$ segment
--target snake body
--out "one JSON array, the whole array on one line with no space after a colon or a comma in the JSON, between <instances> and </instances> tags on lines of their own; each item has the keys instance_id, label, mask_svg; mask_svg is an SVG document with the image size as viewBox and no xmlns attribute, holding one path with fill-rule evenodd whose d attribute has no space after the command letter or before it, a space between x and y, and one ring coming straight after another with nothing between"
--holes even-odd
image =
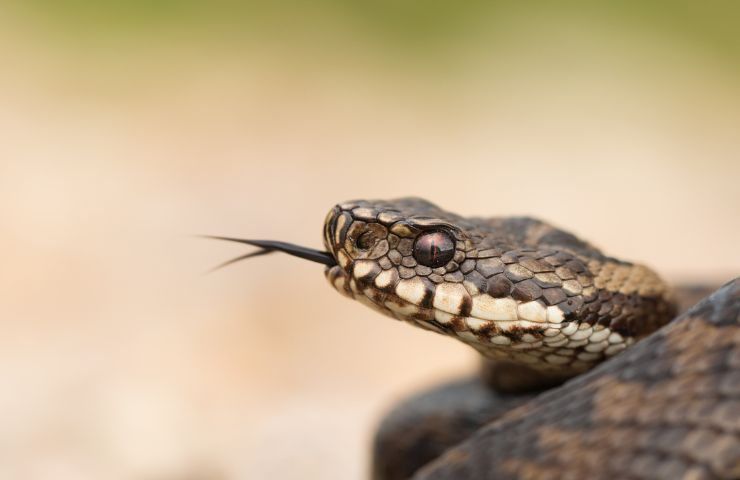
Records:
<instances>
[{"instance_id":1,"label":"snake body","mask_svg":"<svg viewBox=\"0 0 740 480\"><path fill-rule=\"evenodd\" d=\"M735 279L676 319L677 300L689 304L687 292L677 294L652 269L604 255L599 249L569 233L532 217L468 218L446 211L418 197L385 201L352 201L335 205L325 219L323 234L326 252L312 252L313 260L326 264L325 275L335 290L385 315L463 342L478 351L484 360L483 375L438 387L407 400L385 419L375 437L372 476L379 480L408 478L448 480L455 479L518 478L540 479L651 478L677 479L740 478L740 287ZM263 241L242 241L269 251L273 248L307 258L304 247L294 247L292 252Z\"/></svg>"}]
</instances>

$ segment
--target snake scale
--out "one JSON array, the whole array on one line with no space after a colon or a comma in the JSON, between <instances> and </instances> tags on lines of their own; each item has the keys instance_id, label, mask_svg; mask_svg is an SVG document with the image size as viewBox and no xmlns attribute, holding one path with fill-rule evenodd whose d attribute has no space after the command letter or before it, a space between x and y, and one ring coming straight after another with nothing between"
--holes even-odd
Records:
<instances>
[{"instance_id":1,"label":"snake scale","mask_svg":"<svg viewBox=\"0 0 740 480\"><path fill-rule=\"evenodd\" d=\"M406 400L384 419L374 439L372 477L379 480L414 479L685 479L740 479L740 287L734 279L677 317L677 312L697 300L702 289L674 291L651 269L604 255L599 249L569 233L530 217L476 218L455 215L417 197L385 201L355 201L337 204L326 217L323 233L325 252L280 242L214 237L249 244L261 249L240 258L280 251L325 264L325 275L336 291L392 318L462 341L482 355L482 375L436 387Z\"/></svg>"}]
</instances>

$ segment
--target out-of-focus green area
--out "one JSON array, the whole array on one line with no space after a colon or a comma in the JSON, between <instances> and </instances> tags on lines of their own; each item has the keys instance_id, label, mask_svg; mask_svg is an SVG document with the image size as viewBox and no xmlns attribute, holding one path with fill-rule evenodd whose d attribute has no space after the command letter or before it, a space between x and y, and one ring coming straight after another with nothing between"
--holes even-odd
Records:
<instances>
[{"instance_id":1,"label":"out-of-focus green area","mask_svg":"<svg viewBox=\"0 0 740 480\"><path fill-rule=\"evenodd\" d=\"M737 64L740 60L740 3L732 0L700 2L690 0L630 1L615 2L575 0L557 2L539 1L491 1L475 0L466 2L409 0L401 1L386 0L370 2L327 0L302 0L266 2L171 0L92 1L84 0L26 0L5 5L30 20L39 21L49 34L72 40L96 42L126 38L142 42L159 41L171 35L180 41L185 37L194 42L212 41L251 42L277 41L295 45L292 40L310 38L315 41L335 43L335 48L342 48L350 40L379 48L396 48L413 51L419 60L434 58L449 51L452 44L484 38L495 40L498 31L519 27L524 23L561 22L566 25L573 20L668 38L726 56L728 63Z\"/></svg>"}]
</instances>

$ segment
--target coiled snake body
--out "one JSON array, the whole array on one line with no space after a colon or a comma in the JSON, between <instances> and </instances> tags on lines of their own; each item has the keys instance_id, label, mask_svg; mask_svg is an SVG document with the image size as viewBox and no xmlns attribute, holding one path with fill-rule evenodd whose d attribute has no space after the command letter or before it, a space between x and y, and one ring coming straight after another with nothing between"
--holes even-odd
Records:
<instances>
[{"instance_id":1,"label":"coiled snake body","mask_svg":"<svg viewBox=\"0 0 740 480\"><path fill-rule=\"evenodd\" d=\"M373 478L381 479L584 478L740 478L740 287L735 279L676 319L677 301L687 305L698 292L674 292L651 269L607 256L571 234L533 218L467 218L445 211L417 197L388 201L353 201L334 206L324 222L325 253L278 242L231 239L263 248L257 254L280 250L326 264L326 276L337 291L395 319L460 340L478 351L485 360L482 376L444 385L407 400L384 420L374 441Z\"/></svg>"}]
</instances>

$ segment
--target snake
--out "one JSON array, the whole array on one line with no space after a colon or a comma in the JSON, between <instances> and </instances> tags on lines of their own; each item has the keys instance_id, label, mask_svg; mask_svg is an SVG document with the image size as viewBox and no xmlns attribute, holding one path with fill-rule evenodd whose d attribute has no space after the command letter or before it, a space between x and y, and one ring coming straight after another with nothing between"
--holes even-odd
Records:
<instances>
[{"instance_id":1,"label":"snake","mask_svg":"<svg viewBox=\"0 0 740 480\"><path fill-rule=\"evenodd\" d=\"M255 246L259 249L228 262L279 251L325 265L325 277L337 292L395 320L463 342L481 355L480 374L442 384L406 399L382 420L373 440L371 475L374 480L529 479L740 479L740 288L737 277L711 293L706 287L673 288L649 267L611 257L573 234L532 217L463 217L417 197L390 200L356 200L337 204L327 214L323 228L324 251L278 241L214 237Z\"/></svg>"}]
</instances>

